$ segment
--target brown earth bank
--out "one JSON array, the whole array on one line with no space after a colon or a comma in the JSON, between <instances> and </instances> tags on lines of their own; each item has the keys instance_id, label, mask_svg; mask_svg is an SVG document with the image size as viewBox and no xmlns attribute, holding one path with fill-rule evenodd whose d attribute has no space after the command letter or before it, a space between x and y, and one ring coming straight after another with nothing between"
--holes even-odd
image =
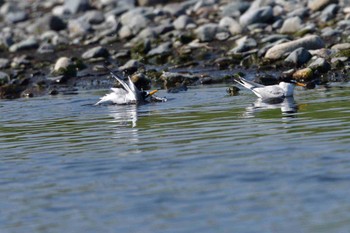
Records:
<instances>
[{"instance_id":1,"label":"brown earth bank","mask_svg":"<svg viewBox=\"0 0 350 233\"><path fill-rule=\"evenodd\" d=\"M350 8L347 1L326 0L302 1L265 0L245 1L211 0L193 1L140 0L136 2L112 0L56 0L6 1L0 0L0 98L14 98L63 93L74 93L79 89L111 87L114 83L104 66L108 67L124 75L131 75L139 88L148 89L151 85L171 90L175 87L190 85L221 83L231 84L237 73L248 74L258 82L265 84L275 84L280 76L289 76L299 81L307 83L307 89L330 82L349 81L350 29Z\"/></svg>"}]
</instances>

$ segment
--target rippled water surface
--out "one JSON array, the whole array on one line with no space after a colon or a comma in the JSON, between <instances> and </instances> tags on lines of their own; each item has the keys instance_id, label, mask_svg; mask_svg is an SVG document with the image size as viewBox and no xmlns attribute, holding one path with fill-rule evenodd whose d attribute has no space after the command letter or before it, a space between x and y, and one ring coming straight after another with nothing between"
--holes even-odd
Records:
<instances>
[{"instance_id":1,"label":"rippled water surface","mask_svg":"<svg viewBox=\"0 0 350 233\"><path fill-rule=\"evenodd\" d=\"M243 90L239 96L231 97L226 95L226 85L191 88L185 93L171 94L160 92L159 96L166 95L170 100L165 103L157 103L140 106L92 106L105 90L84 92L77 95L35 98L0 102L0 233L22 232L31 233L63 233L130 232L134 233L179 232L348 232L350 225L350 84L338 84L327 90L297 90L294 98L280 103L268 104L259 102L251 92Z\"/></svg>"}]
</instances>

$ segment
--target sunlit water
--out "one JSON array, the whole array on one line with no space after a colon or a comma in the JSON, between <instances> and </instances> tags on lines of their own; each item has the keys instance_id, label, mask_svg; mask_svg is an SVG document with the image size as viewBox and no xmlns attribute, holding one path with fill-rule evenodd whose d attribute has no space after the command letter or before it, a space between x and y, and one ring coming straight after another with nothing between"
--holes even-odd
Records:
<instances>
[{"instance_id":1,"label":"sunlit water","mask_svg":"<svg viewBox=\"0 0 350 233\"><path fill-rule=\"evenodd\" d=\"M1 117L0 122L0 233L24 232L28 233L125 232L135 233L178 232L348 232L350 225L350 84L338 84L328 90L297 90L294 98L275 104L260 103L250 91L242 90L239 96L226 96L226 85L190 88L186 93L170 94L160 91L159 96L167 96L170 100L165 103L156 103L140 106L92 106L105 91L91 91L69 96L62 95L0 102Z\"/></svg>"}]
</instances>

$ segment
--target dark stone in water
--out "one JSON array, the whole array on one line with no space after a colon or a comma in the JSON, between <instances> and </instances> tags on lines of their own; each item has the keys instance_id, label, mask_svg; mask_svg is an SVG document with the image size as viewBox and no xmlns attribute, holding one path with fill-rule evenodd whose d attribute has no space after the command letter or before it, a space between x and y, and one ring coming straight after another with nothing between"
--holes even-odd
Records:
<instances>
[{"instance_id":1,"label":"dark stone in water","mask_svg":"<svg viewBox=\"0 0 350 233\"><path fill-rule=\"evenodd\" d=\"M5 99L11 99L20 98L21 94L21 93L25 88L23 86L15 84L7 84L5 85L0 87L0 98Z\"/></svg>"},{"instance_id":2,"label":"dark stone in water","mask_svg":"<svg viewBox=\"0 0 350 233\"><path fill-rule=\"evenodd\" d=\"M239 94L240 88L239 88L235 86L231 86L229 87L228 87L226 91L227 91L227 93L231 96L237 96Z\"/></svg>"}]
</instances>

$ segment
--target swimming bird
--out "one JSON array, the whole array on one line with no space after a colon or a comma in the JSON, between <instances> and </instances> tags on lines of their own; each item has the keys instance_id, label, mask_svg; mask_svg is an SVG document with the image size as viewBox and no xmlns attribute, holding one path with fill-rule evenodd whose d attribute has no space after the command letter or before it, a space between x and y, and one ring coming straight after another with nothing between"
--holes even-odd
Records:
<instances>
[{"instance_id":1,"label":"swimming bird","mask_svg":"<svg viewBox=\"0 0 350 233\"><path fill-rule=\"evenodd\" d=\"M239 79L235 79L235 81L246 88L251 90L257 96L262 99L269 99L282 98L289 97L293 96L293 94L295 86L301 86L305 87L307 85L302 83L297 82L294 80L288 80L286 79L279 82L279 84L273 85L267 85L267 86L256 83L252 81L247 80L241 77L237 78Z\"/></svg>"},{"instance_id":2,"label":"swimming bird","mask_svg":"<svg viewBox=\"0 0 350 233\"><path fill-rule=\"evenodd\" d=\"M164 102L168 100L165 98L157 97L153 95L159 90L155 90L148 92L149 91L138 90L138 89L134 84L130 78L129 76L128 78L128 82L124 82L121 77L119 77L109 69L106 67L109 70L110 74L121 84L122 88L111 88L112 92L102 97L95 105L98 105L104 103L109 103L122 105L125 104L139 104L146 103L150 101L153 101Z\"/></svg>"}]
</instances>

